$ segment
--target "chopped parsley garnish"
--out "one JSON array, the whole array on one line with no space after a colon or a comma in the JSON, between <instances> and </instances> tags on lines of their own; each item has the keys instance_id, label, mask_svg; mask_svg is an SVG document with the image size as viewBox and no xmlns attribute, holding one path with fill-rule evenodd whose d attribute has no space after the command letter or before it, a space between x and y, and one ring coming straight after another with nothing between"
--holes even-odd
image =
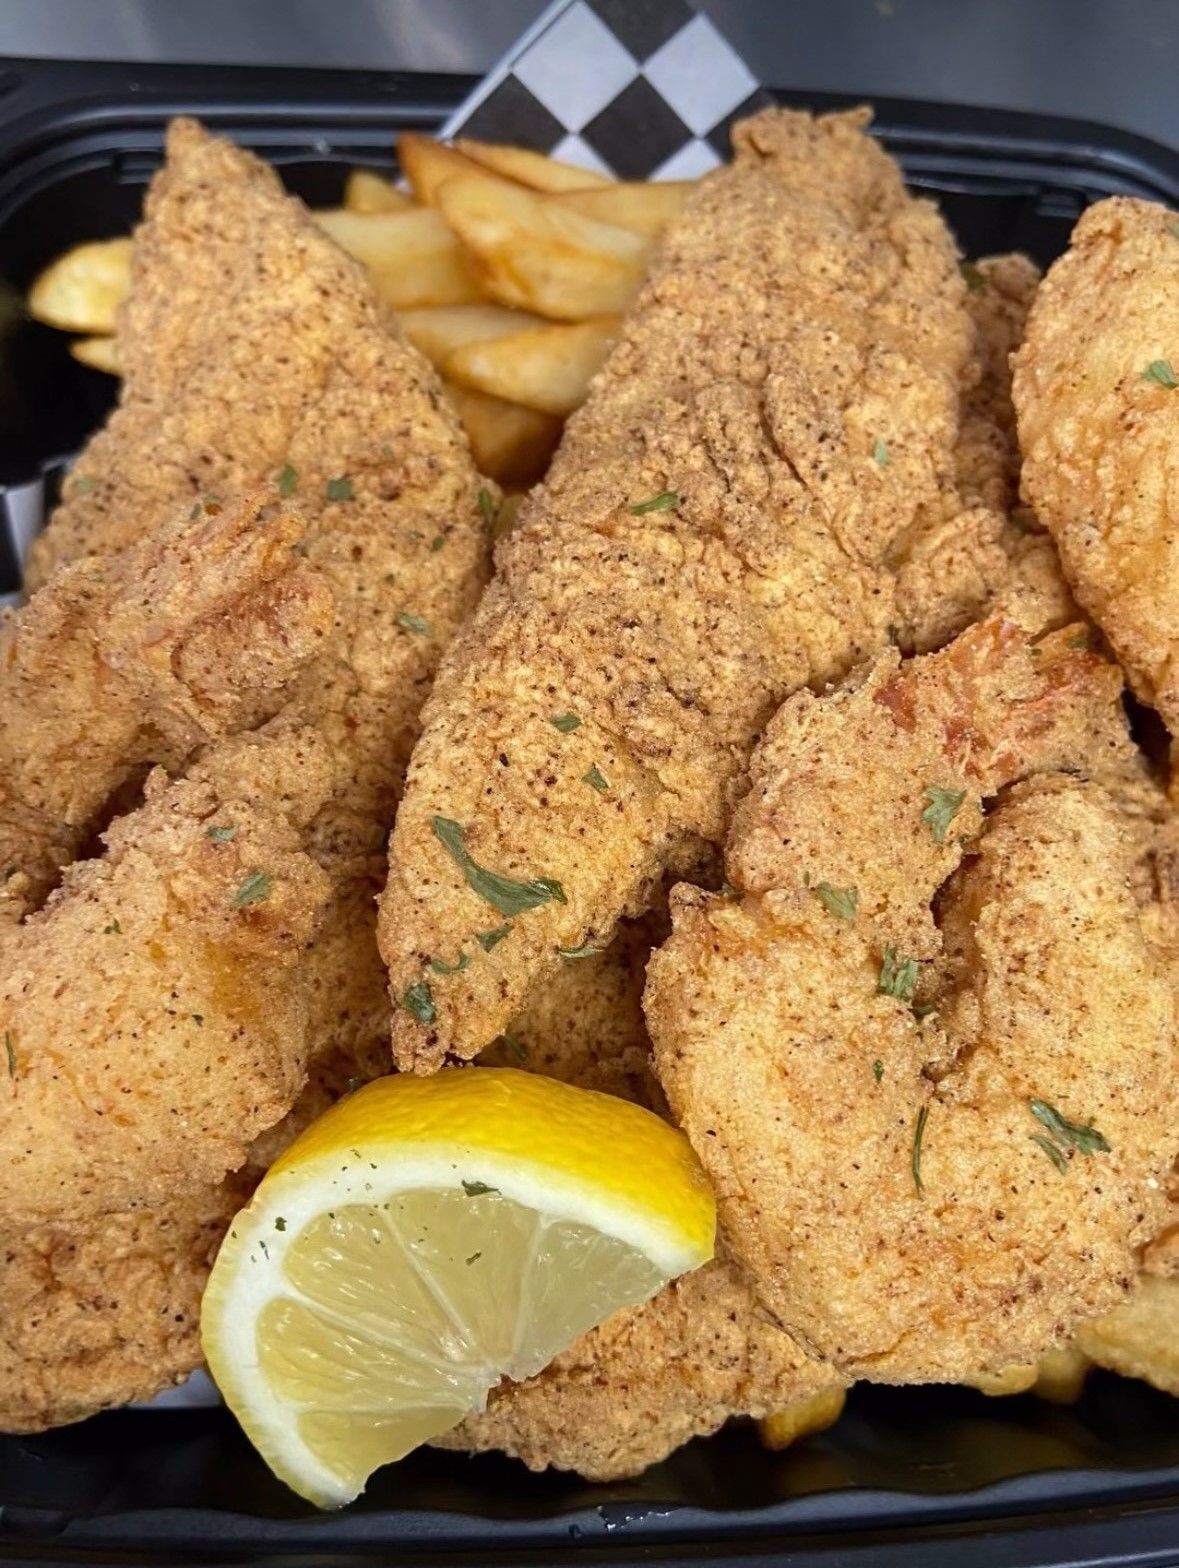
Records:
<instances>
[{"instance_id":1,"label":"chopped parsley garnish","mask_svg":"<svg viewBox=\"0 0 1179 1568\"><path fill-rule=\"evenodd\" d=\"M272 887L272 877L267 873L256 869L247 875L235 893L232 902L234 908L242 908L265 900L269 897Z\"/></svg>"},{"instance_id":2,"label":"chopped parsley garnish","mask_svg":"<svg viewBox=\"0 0 1179 1568\"><path fill-rule=\"evenodd\" d=\"M350 477L343 475L328 480L326 487L326 500L334 502L348 501L353 498L353 485Z\"/></svg>"},{"instance_id":3,"label":"chopped parsley garnish","mask_svg":"<svg viewBox=\"0 0 1179 1568\"><path fill-rule=\"evenodd\" d=\"M478 1180L463 1179L461 1184L465 1193L469 1196L477 1196L492 1193L498 1193L499 1189Z\"/></svg>"},{"instance_id":4,"label":"chopped parsley garnish","mask_svg":"<svg viewBox=\"0 0 1179 1568\"><path fill-rule=\"evenodd\" d=\"M676 508L680 504L681 496L676 491L664 490L643 500L629 505L630 513L637 516L655 512L661 512Z\"/></svg>"},{"instance_id":5,"label":"chopped parsley garnish","mask_svg":"<svg viewBox=\"0 0 1179 1568\"><path fill-rule=\"evenodd\" d=\"M480 866L466 851L463 826L451 819L436 815L433 819L434 833L462 871L470 888L504 916L515 916L554 900L562 904L568 902L561 882L545 877L524 881L508 877Z\"/></svg>"},{"instance_id":6,"label":"chopped parsley garnish","mask_svg":"<svg viewBox=\"0 0 1179 1568\"><path fill-rule=\"evenodd\" d=\"M426 619L400 610L395 618L398 625L404 630L412 634L429 637L433 635L433 629L430 622Z\"/></svg>"},{"instance_id":7,"label":"chopped parsley garnish","mask_svg":"<svg viewBox=\"0 0 1179 1568\"><path fill-rule=\"evenodd\" d=\"M75 495L83 495L93 492L96 488L98 482L93 476L81 475L74 480L73 491Z\"/></svg>"},{"instance_id":8,"label":"chopped parsley garnish","mask_svg":"<svg viewBox=\"0 0 1179 1568\"><path fill-rule=\"evenodd\" d=\"M500 927L476 933L475 939L485 952L489 952L510 934L512 928L510 924L506 924Z\"/></svg>"},{"instance_id":9,"label":"chopped parsley garnish","mask_svg":"<svg viewBox=\"0 0 1179 1568\"><path fill-rule=\"evenodd\" d=\"M569 733L580 727L582 720L574 713L565 713L553 716L550 722L560 733Z\"/></svg>"},{"instance_id":10,"label":"chopped parsley garnish","mask_svg":"<svg viewBox=\"0 0 1179 1568\"><path fill-rule=\"evenodd\" d=\"M873 451L873 459L878 466L883 468L888 466L890 461L888 448L883 439L878 437L875 443Z\"/></svg>"},{"instance_id":11,"label":"chopped parsley garnish","mask_svg":"<svg viewBox=\"0 0 1179 1568\"><path fill-rule=\"evenodd\" d=\"M298 478L296 469L288 463L281 469L276 478L276 486L280 495L284 497L288 497L293 494L297 486Z\"/></svg>"},{"instance_id":12,"label":"chopped parsley garnish","mask_svg":"<svg viewBox=\"0 0 1179 1568\"><path fill-rule=\"evenodd\" d=\"M966 284L968 291L974 292L984 287L986 280L984 275L978 265L974 261L965 260L960 263L960 273Z\"/></svg>"},{"instance_id":13,"label":"chopped parsley garnish","mask_svg":"<svg viewBox=\"0 0 1179 1568\"><path fill-rule=\"evenodd\" d=\"M198 1026L203 1026L204 1020L204 1016L199 1013L194 1013L190 1015L192 1019Z\"/></svg>"},{"instance_id":14,"label":"chopped parsley garnish","mask_svg":"<svg viewBox=\"0 0 1179 1568\"><path fill-rule=\"evenodd\" d=\"M196 520L199 516L202 510L200 502L198 500L192 507L189 513L189 520Z\"/></svg>"},{"instance_id":15,"label":"chopped parsley garnish","mask_svg":"<svg viewBox=\"0 0 1179 1568\"><path fill-rule=\"evenodd\" d=\"M6 1030L4 1037L8 1074L11 1079L16 1077L16 1054L11 1032Z\"/></svg>"},{"instance_id":16,"label":"chopped parsley garnish","mask_svg":"<svg viewBox=\"0 0 1179 1568\"><path fill-rule=\"evenodd\" d=\"M432 958L429 964L430 969L435 973L441 975L447 975L464 972L469 966L470 958L465 950L460 949L458 960L453 964L447 964L442 959Z\"/></svg>"},{"instance_id":17,"label":"chopped parsley garnish","mask_svg":"<svg viewBox=\"0 0 1179 1568\"><path fill-rule=\"evenodd\" d=\"M528 1049L524 1043L516 1037L505 1032L499 1038L507 1054L518 1063L525 1063L529 1057Z\"/></svg>"},{"instance_id":18,"label":"chopped parsley garnish","mask_svg":"<svg viewBox=\"0 0 1179 1568\"><path fill-rule=\"evenodd\" d=\"M921 815L921 820L929 825L934 842L940 845L944 843L950 824L960 809L966 797L966 790L953 790L933 785L925 788L923 796L927 804Z\"/></svg>"},{"instance_id":19,"label":"chopped parsley garnish","mask_svg":"<svg viewBox=\"0 0 1179 1568\"><path fill-rule=\"evenodd\" d=\"M1110 1146L1103 1134L1090 1124L1084 1125L1070 1122L1054 1107L1039 1099L1029 1099L1028 1104L1033 1116L1046 1130L1048 1138L1038 1133L1031 1136L1043 1148L1050 1140L1059 1157L1058 1168L1064 1170L1067 1153L1070 1148L1088 1156L1098 1152L1110 1152Z\"/></svg>"},{"instance_id":20,"label":"chopped parsley garnish","mask_svg":"<svg viewBox=\"0 0 1179 1568\"><path fill-rule=\"evenodd\" d=\"M121 934L121 925L118 919L116 918L103 927L103 934Z\"/></svg>"},{"instance_id":21,"label":"chopped parsley garnish","mask_svg":"<svg viewBox=\"0 0 1179 1568\"><path fill-rule=\"evenodd\" d=\"M919 1196L923 1196L924 1188L921 1173L921 1167L922 1145L929 1108L927 1103L922 1105L918 1113L913 1140L911 1162L912 1173L916 1190Z\"/></svg>"},{"instance_id":22,"label":"chopped parsley garnish","mask_svg":"<svg viewBox=\"0 0 1179 1568\"><path fill-rule=\"evenodd\" d=\"M1088 650L1090 647L1090 641L1088 633L1081 632L1072 636L1068 640L1067 645L1070 649L1079 650Z\"/></svg>"},{"instance_id":23,"label":"chopped parsley garnish","mask_svg":"<svg viewBox=\"0 0 1179 1568\"><path fill-rule=\"evenodd\" d=\"M409 985L401 999L401 1006L421 1023L430 1024L436 1020L437 1010L429 983L421 980Z\"/></svg>"},{"instance_id":24,"label":"chopped parsley garnish","mask_svg":"<svg viewBox=\"0 0 1179 1568\"><path fill-rule=\"evenodd\" d=\"M603 948L590 944L585 944L574 948L557 948L559 956L567 960L579 960L594 956L602 952Z\"/></svg>"},{"instance_id":25,"label":"chopped parsley garnish","mask_svg":"<svg viewBox=\"0 0 1179 1568\"><path fill-rule=\"evenodd\" d=\"M489 526L494 523L498 512L490 492L485 488L480 488L477 495L477 505L484 522Z\"/></svg>"},{"instance_id":26,"label":"chopped parsley garnish","mask_svg":"<svg viewBox=\"0 0 1179 1568\"><path fill-rule=\"evenodd\" d=\"M445 536L440 534L435 536L432 540L430 546L431 553L436 553L442 549L446 542Z\"/></svg>"},{"instance_id":27,"label":"chopped parsley garnish","mask_svg":"<svg viewBox=\"0 0 1179 1568\"><path fill-rule=\"evenodd\" d=\"M275 1230L281 1233L286 1231L287 1226L285 1217L281 1216L276 1216L274 1224Z\"/></svg>"},{"instance_id":28,"label":"chopped parsley garnish","mask_svg":"<svg viewBox=\"0 0 1179 1568\"><path fill-rule=\"evenodd\" d=\"M221 844L231 842L236 836L239 830L236 826L228 826L214 825L206 828L206 836L215 843Z\"/></svg>"},{"instance_id":29,"label":"chopped parsley garnish","mask_svg":"<svg viewBox=\"0 0 1179 1568\"><path fill-rule=\"evenodd\" d=\"M1061 1174L1067 1173L1067 1159L1058 1146L1043 1134L1031 1134L1031 1139L1051 1160Z\"/></svg>"},{"instance_id":30,"label":"chopped parsley garnish","mask_svg":"<svg viewBox=\"0 0 1179 1568\"><path fill-rule=\"evenodd\" d=\"M911 1001L915 993L919 974L918 961L912 958L900 958L894 947L886 945L877 984L877 991L903 1001Z\"/></svg>"},{"instance_id":31,"label":"chopped parsley garnish","mask_svg":"<svg viewBox=\"0 0 1179 1568\"><path fill-rule=\"evenodd\" d=\"M1165 359L1160 359L1150 363L1142 373L1143 379L1150 379L1167 389L1173 389L1179 386L1179 381L1170 361Z\"/></svg>"},{"instance_id":32,"label":"chopped parsley garnish","mask_svg":"<svg viewBox=\"0 0 1179 1568\"><path fill-rule=\"evenodd\" d=\"M593 765L582 777L582 781L599 793L605 793L609 788L608 782L597 766Z\"/></svg>"},{"instance_id":33,"label":"chopped parsley garnish","mask_svg":"<svg viewBox=\"0 0 1179 1568\"><path fill-rule=\"evenodd\" d=\"M858 909L858 891L855 887L845 888L835 887L824 881L816 885L815 892L829 913L839 919L855 920Z\"/></svg>"},{"instance_id":34,"label":"chopped parsley garnish","mask_svg":"<svg viewBox=\"0 0 1179 1568\"><path fill-rule=\"evenodd\" d=\"M465 1262L468 1266L472 1264L482 1256L482 1251L477 1251L466 1257Z\"/></svg>"},{"instance_id":35,"label":"chopped parsley garnish","mask_svg":"<svg viewBox=\"0 0 1179 1568\"><path fill-rule=\"evenodd\" d=\"M873 1073L875 1081L878 1085L882 1080L884 1075L884 1067L881 1059L876 1059L873 1063Z\"/></svg>"}]
</instances>

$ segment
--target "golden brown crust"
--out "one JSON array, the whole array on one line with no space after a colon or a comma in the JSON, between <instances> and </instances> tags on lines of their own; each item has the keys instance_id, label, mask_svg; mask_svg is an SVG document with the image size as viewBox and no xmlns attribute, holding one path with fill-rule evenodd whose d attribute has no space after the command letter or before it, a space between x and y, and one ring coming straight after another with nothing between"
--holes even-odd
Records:
<instances>
[{"instance_id":1,"label":"golden brown crust","mask_svg":"<svg viewBox=\"0 0 1179 1568\"><path fill-rule=\"evenodd\" d=\"M1100 626L1123 664L1135 694L1158 709L1172 731L1179 727L1179 532L1175 517L1175 453L1179 448L1179 405L1172 390L1145 372L1157 362L1165 380L1179 330L1179 248L1170 209L1123 196L1096 203L1078 221L1067 253L1051 267L1036 297L1023 346L1016 357L1014 391L1024 458L1023 483L1026 498L1057 541L1066 574L1081 604Z\"/></svg>"},{"instance_id":2,"label":"golden brown crust","mask_svg":"<svg viewBox=\"0 0 1179 1568\"><path fill-rule=\"evenodd\" d=\"M465 882L432 828L436 814L461 824L474 860L517 879L556 878L564 894L516 918L509 939L434 987L438 1019L431 1025L395 1012L394 1051L400 1066L430 1072L450 1053L470 1058L503 1028L532 985L557 968L557 948L607 938L620 914L642 910L667 858L688 835L720 841L754 737L782 697L804 683L833 680L886 640L894 596L886 554L953 474L958 379L972 340L953 243L933 208L906 195L897 168L863 132L864 116L768 112L736 128L736 163L710 176L667 232L643 290L585 404L571 419L547 480L525 501L517 528L498 545L498 576L445 662L428 706L392 844L380 934L396 1000L436 955L448 953L499 917ZM675 492L676 504L634 511L663 492ZM569 711L582 721L570 734L550 722ZM601 793L586 781L596 768L609 786Z\"/></svg>"}]
</instances>

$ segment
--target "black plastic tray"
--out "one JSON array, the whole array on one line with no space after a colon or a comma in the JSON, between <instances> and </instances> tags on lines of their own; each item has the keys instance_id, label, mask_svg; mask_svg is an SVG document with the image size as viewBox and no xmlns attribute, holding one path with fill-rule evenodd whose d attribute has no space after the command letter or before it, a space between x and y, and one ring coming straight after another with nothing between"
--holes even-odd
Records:
<instances>
[{"instance_id":1,"label":"black plastic tray","mask_svg":"<svg viewBox=\"0 0 1179 1568\"><path fill-rule=\"evenodd\" d=\"M1059 1568L1179 1565L1179 1405L1144 1386L1096 1374L1079 1406L1061 1410L1028 1398L993 1401L966 1390L857 1388L838 1427L782 1455L766 1454L743 1426L689 1446L636 1482L596 1488L564 1475L535 1476L497 1456L470 1459L426 1451L379 1475L361 1502L335 1515L316 1515L271 1478L223 1410L120 1412L38 1438L0 1439L0 1563L339 1564L396 1560L397 1564L722 1563L925 1568ZM0 61L0 308L0 480L0 486L35 486L101 419L114 393L109 380L74 364L60 336L22 318L18 298L39 267L69 244L126 230L135 219L170 116L192 112L280 165L290 187L317 204L337 201L348 166L391 167L394 131L436 125L470 87L466 79L436 76ZM1138 137L1069 120L877 99L877 130L915 185L936 194L968 255L1019 247L1046 263L1063 248L1077 215L1090 200L1119 191L1179 204L1179 155ZM826 108L856 98L780 92L782 100Z\"/></svg>"}]
</instances>

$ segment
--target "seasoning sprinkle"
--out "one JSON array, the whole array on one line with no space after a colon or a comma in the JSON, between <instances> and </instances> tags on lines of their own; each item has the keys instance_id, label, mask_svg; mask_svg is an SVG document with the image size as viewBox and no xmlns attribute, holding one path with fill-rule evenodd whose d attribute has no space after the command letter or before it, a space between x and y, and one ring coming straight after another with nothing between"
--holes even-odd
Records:
<instances>
[{"instance_id":1,"label":"seasoning sprinkle","mask_svg":"<svg viewBox=\"0 0 1179 1568\"><path fill-rule=\"evenodd\" d=\"M121 934L121 925L118 919L116 918L103 927L103 935L116 934Z\"/></svg>"},{"instance_id":2,"label":"seasoning sprinkle","mask_svg":"<svg viewBox=\"0 0 1179 1568\"><path fill-rule=\"evenodd\" d=\"M944 843L950 824L960 809L966 797L966 790L954 790L932 785L924 789L923 796L927 804L921 815L921 820L929 825L934 842L940 845Z\"/></svg>"},{"instance_id":3,"label":"seasoning sprinkle","mask_svg":"<svg viewBox=\"0 0 1179 1568\"><path fill-rule=\"evenodd\" d=\"M237 836L239 829L235 826L228 826L214 825L206 828L206 836L215 843L221 844L230 842Z\"/></svg>"},{"instance_id":4,"label":"seasoning sprinkle","mask_svg":"<svg viewBox=\"0 0 1179 1568\"><path fill-rule=\"evenodd\" d=\"M437 1018L437 1009L428 981L421 980L411 984L404 993L401 999L401 1006L421 1023L431 1025Z\"/></svg>"},{"instance_id":5,"label":"seasoning sprinkle","mask_svg":"<svg viewBox=\"0 0 1179 1568\"><path fill-rule=\"evenodd\" d=\"M920 1170L921 1164L922 1146L929 1106L927 1102L921 1106L918 1114L913 1139L911 1163L913 1177L916 1190L919 1196L923 1196L924 1188Z\"/></svg>"},{"instance_id":6,"label":"seasoning sprinkle","mask_svg":"<svg viewBox=\"0 0 1179 1568\"><path fill-rule=\"evenodd\" d=\"M877 984L877 992L905 1001L911 1001L915 993L919 974L918 961L911 958L899 958L896 949L886 945Z\"/></svg>"},{"instance_id":7,"label":"seasoning sprinkle","mask_svg":"<svg viewBox=\"0 0 1179 1568\"><path fill-rule=\"evenodd\" d=\"M579 947L569 948L558 947L557 951L560 957L567 960L579 960L594 956L605 950L601 947L590 944L585 944Z\"/></svg>"},{"instance_id":8,"label":"seasoning sprinkle","mask_svg":"<svg viewBox=\"0 0 1179 1568\"><path fill-rule=\"evenodd\" d=\"M287 497L292 495L297 487L298 477L296 469L288 463L279 472L276 478L276 486L280 496Z\"/></svg>"},{"instance_id":9,"label":"seasoning sprinkle","mask_svg":"<svg viewBox=\"0 0 1179 1568\"><path fill-rule=\"evenodd\" d=\"M327 501L340 502L351 500L354 494L352 481L346 474L327 480L325 493Z\"/></svg>"},{"instance_id":10,"label":"seasoning sprinkle","mask_svg":"<svg viewBox=\"0 0 1179 1568\"><path fill-rule=\"evenodd\" d=\"M477 1196L492 1193L498 1193L499 1189L478 1180L463 1179L461 1184L465 1193L469 1196Z\"/></svg>"},{"instance_id":11,"label":"seasoning sprinkle","mask_svg":"<svg viewBox=\"0 0 1179 1568\"><path fill-rule=\"evenodd\" d=\"M1110 1145L1104 1136L1090 1124L1083 1125L1071 1122L1054 1107L1039 1099L1029 1099L1028 1104L1033 1115L1062 1149L1073 1146L1081 1154L1090 1155L1099 1152L1111 1152Z\"/></svg>"},{"instance_id":12,"label":"seasoning sprinkle","mask_svg":"<svg viewBox=\"0 0 1179 1568\"><path fill-rule=\"evenodd\" d=\"M274 1224L275 1230L281 1233L286 1231L287 1226L285 1217L281 1216L276 1216Z\"/></svg>"},{"instance_id":13,"label":"seasoning sprinkle","mask_svg":"<svg viewBox=\"0 0 1179 1568\"><path fill-rule=\"evenodd\" d=\"M433 832L463 872L467 882L473 891L505 916L516 916L551 901L566 904L566 896L560 881L545 877L524 881L509 877L480 866L466 850L462 825L450 819L435 815L433 819Z\"/></svg>"},{"instance_id":14,"label":"seasoning sprinkle","mask_svg":"<svg viewBox=\"0 0 1179 1568\"><path fill-rule=\"evenodd\" d=\"M1035 1133L1030 1135L1031 1139L1051 1160L1061 1174L1066 1174L1068 1169L1067 1160L1062 1151L1044 1134Z\"/></svg>"},{"instance_id":15,"label":"seasoning sprinkle","mask_svg":"<svg viewBox=\"0 0 1179 1568\"><path fill-rule=\"evenodd\" d=\"M500 927L476 933L475 939L485 952L489 952L510 934L512 928L510 924L506 924Z\"/></svg>"},{"instance_id":16,"label":"seasoning sprinkle","mask_svg":"<svg viewBox=\"0 0 1179 1568\"><path fill-rule=\"evenodd\" d=\"M442 959L432 958L429 964L430 969L435 973L441 975L449 975L463 972L469 967L470 957L465 950L460 949L459 958L454 964L447 964Z\"/></svg>"},{"instance_id":17,"label":"seasoning sprinkle","mask_svg":"<svg viewBox=\"0 0 1179 1568\"><path fill-rule=\"evenodd\" d=\"M582 781L599 793L605 793L609 788L608 782L597 766L593 765L582 777Z\"/></svg>"},{"instance_id":18,"label":"seasoning sprinkle","mask_svg":"<svg viewBox=\"0 0 1179 1568\"><path fill-rule=\"evenodd\" d=\"M435 536L432 540L430 546L431 553L436 553L442 549L446 542L445 536L440 534Z\"/></svg>"},{"instance_id":19,"label":"seasoning sprinkle","mask_svg":"<svg viewBox=\"0 0 1179 1568\"><path fill-rule=\"evenodd\" d=\"M242 908L265 900L269 897L272 887L272 879L269 874L259 870L254 870L247 875L235 893L232 902L233 908Z\"/></svg>"},{"instance_id":20,"label":"seasoning sprinkle","mask_svg":"<svg viewBox=\"0 0 1179 1568\"><path fill-rule=\"evenodd\" d=\"M1160 359L1151 362L1142 373L1143 379L1150 379L1169 390L1179 386L1179 381L1170 361L1166 359Z\"/></svg>"},{"instance_id":21,"label":"seasoning sprinkle","mask_svg":"<svg viewBox=\"0 0 1179 1568\"><path fill-rule=\"evenodd\" d=\"M569 713L552 716L550 721L554 728L563 733L569 733L579 728L582 721L576 714Z\"/></svg>"},{"instance_id":22,"label":"seasoning sprinkle","mask_svg":"<svg viewBox=\"0 0 1179 1568\"><path fill-rule=\"evenodd\" d=\"M884 1067L881 1059L876 1059L873 1063L873 1074L877 1085L882 1081L884 1074Z\"/></svg>"},{"instance_id":23,"label":"seasoning sprinkle","mask_svg":"<svg viewBox=\"0 0 1179 1568\"><path fill-rule=\"evenodd\" d=\"M525 1063L529 1058L528 1047L520 1040L506 1031L499 1038L506 1052L518 1063Z\"/></svg>"},{"instance_id":24,"label":"seasoning sprinkle","mask_svg":"<svg viewBox=\"0 0 1179 1568\"><path fill-rule=\"evenodd\" d=\"M855 920L858 909L858 891L854 888L838 888L824 881L817 884L814 891L830 914L843 920Z\"/></svg>"},{"instance_id":25,"label":"seasoning sprinkle","mask_svg":"<svg viewBox=\"0 0 1179 1568\"><path fill-rule=\"evenodd\" d=\"M16 1075L16 1054L11 1032L6 1029L4 1037L8 1074L10 1078L14 1079Z\"/></svg>"},{"instance_id":26,"label":"seasoning sprinkle","mask_svg":"<svg viewBox=\"0 0 1179 1568\"><path fill-rule=\"evenodd\" d=\"M631 514L638 516L650 513L667 511L678 507L681 501L680 493L670 490L664 490L643 500L629 505L628 509Z\"/></svg>"},{"instance_id":27,"label":"seasoning sprinkle","mask_svg":"<svg viewBox=\"0 0 1179 1568\"><path fill-rule=\"evenodd\" d=\"M876 464L882 468L888 466L890 461L888 448L883 439L878 437L873 450L873 458Z\"/></svg>"},{"instance_id":28,"label":"seasoning sprinkle","mask_svg":"<svg viewBox=\"0 0 1179 1568\"><path fill-rule=\"evenodd\" d=\"M395 617L396 623L403 629L411 634L429 637L433 635L433 629L430 622L426 619L401 610Z\"/></svg>"},{"instance_id":29,"label":"seasoning sprinkle","mask_svg":"<svg viewBox=\"0 0 1179 1568\"><path fill-rule=\"evenodd\" d=\"M478 509L485 523L489 526L493 525L496 519L498 510L495 505L491 493L485 488L480 488L477 495L477 503Z\"/></svg>"}]
</instances>

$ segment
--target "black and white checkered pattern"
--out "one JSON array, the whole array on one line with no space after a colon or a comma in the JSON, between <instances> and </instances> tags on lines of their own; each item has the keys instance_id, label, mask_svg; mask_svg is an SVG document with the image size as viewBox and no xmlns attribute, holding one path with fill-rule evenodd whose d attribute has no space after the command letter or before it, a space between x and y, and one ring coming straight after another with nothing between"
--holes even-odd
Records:
<instances>
[{"instance_id":1,"label":"black and white checkered pattern","mask_svg":"<svg viewBox=\"0 0 1179 1568\"><path fill-rule=\"evenodd\" d=\"M687 0L556 0L448 121L441 134L445 139L461 133L486 140L517 143L577 165L626 179L693 179L728 157L731 122L769 101L753 74L712 23Z\"/></svg>"}]
</instances>

